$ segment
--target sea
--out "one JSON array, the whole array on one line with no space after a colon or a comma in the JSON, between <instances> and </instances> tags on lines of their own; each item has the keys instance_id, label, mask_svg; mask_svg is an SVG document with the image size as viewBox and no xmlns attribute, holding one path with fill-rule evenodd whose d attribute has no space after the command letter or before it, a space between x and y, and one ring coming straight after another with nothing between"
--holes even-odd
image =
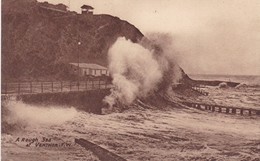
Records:
<instances>
[{"instance_id":1,"label":"sea","mask_svg":"<svg viewBox=\"0 0 260 161\"><path fill-rule=\"evenodd\" d=\"M48 107L33 105L29 105L22 102L11 102L1 107L8 109L8 112L2 113L2 126L8 125L9 128L2 132L1 140L2 142L2 159L9 161L23 160L28 161L62 160L67 161L79 160L80 161L86 161L99 160L97 156L91 150L87 150L74 142L74 138L84 138L128 160L231 160L259 160L260 142L260 128L259 117L237 116L186 109L173 108L169 110L153 109L129 109L121 113L116 112L105 115L99 115L91 114L73 107L52 106ZM199 96L195 98L201 101L207 101L230 106L244 107L260 109L260 76L237 76L215 75L191 75L191 79L230 81L242 83L235 88L219 86L213 87L207 86L202 88L210 94L207 96Z\"/></svg>"},{"instance_id":2,"label":"sea","mask_svg":"<svg viewBox=\"0 0 260 161\"><path fill-rule=\"evenodd\" d=\"M224 81L235 82L239 83L244 84L250 87L259 87L260 89L260 75L222 75L204 74L192 74L188 75L193 79L204 80L217 80Z\"/></svg>"},{"instance_id":3,"label":"sea","mask_svg":"<svg viewBox=\"0 0 260 161\"><path fill-rule=\"evenodd\" d=\"M199 80L217 80L225 82L235 82L240 83L239 85L234 88L225 86L224 87L219 86L215 87L206 86L203 90L208 92L209 94L209 98L208 96L209 101L213 102L217 104L228 106L243 107L256 109L260 109L260 76L258 75L202 75L196 74L198 75L189 75L192 79Z\"/></svg>"}]
</instances>

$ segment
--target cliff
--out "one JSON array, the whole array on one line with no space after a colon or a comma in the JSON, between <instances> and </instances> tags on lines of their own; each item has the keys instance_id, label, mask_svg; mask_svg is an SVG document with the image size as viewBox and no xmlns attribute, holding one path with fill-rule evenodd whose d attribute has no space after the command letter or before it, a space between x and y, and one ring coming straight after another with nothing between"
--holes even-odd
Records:
<instances>
[{"instance_id":1,"label":"cliff","mask_svg":"<svg viewBox=\"0 0 260 161\"><path fill-rule=\"evenodd\" d=\"M58 79L65 78L68 74L66 64L69 62L77 62L79 57L80 62L92 62L107 66L107 53L109 48L116 40L119 36L123 36L132 41L136 42L144 36L136 27L125 21L113 16L104 14L100 15L84 15L71 12L66 10L66 6L61 4L57 5L48 4L48 2L40 3L35 0L2 0L2 78L5 80L15 80L47 78L54 78ZM77 42L81 42L80 46Z\"/></svg>"}]
</instances>

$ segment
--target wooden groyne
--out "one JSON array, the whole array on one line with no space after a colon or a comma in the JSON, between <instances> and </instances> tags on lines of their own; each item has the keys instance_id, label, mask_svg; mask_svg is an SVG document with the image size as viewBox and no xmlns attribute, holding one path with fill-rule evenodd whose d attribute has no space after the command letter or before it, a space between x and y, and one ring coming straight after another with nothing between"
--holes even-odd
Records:
<instances>
[{"instance_id":1,"label":"wooden groyne","mask_svg":"<svg viewBox=\"0 0 260 161\"><path fill-rule=\"evenodd\" d=\"M209 93L204 91L205 90L202 90L200 86L192 86L191 89L196 92L197 92L202 95L207 96L208 96Z\"/></svg>"},{"instance_id":2,"label":"wooden groyne","mask_svg":"<svg viewBox=\"0 0 260 161\"><path fill-rule=\"evenodd\" d=\"M217 105L201 103L191 102L182 102L184 105L201 110L205 110L207 111L223 113L230 114L246 115L250 116L252 115L256 115L260 116L260 110L248 108L236 107L227 106Z\"/></svg>"},{"instance_id":3,"label":"wooden groyne","mask_svg":"<svg viewBox=\"0 0 260 161\"><path fill-rule=\"evenodd\" d=\"M192 84L202 85L209 86L219 86L219 84L224 82L225 84L226 82L227 86L231 87L235 87L241 83L226 81L222 81L214 80L216 81L210 80L192 80Z\"/></svg>"},{"instance_id":4,"label":"wooden groyne","mask_svg":"<svg viewBox=\"0 0 260 161\"><path fill-rule=\"evenodd\" d=\"M91 151L102 161L125 161L127 160L123 158L103 148L91 142L81 138L79 139L75 139L75 143L79 144L80 145L86 149Z\"/></svg>"}]
</instances>

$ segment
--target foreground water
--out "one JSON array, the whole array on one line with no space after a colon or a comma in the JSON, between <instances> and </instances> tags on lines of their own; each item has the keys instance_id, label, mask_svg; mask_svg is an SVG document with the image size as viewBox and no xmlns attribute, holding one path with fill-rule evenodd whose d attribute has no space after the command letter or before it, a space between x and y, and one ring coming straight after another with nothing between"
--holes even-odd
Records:
<instances>
[{"instance_id":1,"label":"foreground water","mask_svg":"<svg viewBox=\"0 0 260 161\"><path fill-rule=\"evenodd\" d=\"M139 106L121 113L114 113L107 115L96 115L77 110L72 107L60 107L56 106L46 107L27 105L21 102L10 102L4 107L10 110L3 118L10 126L2 135L2 160L18 161L23 160L28 161L59 160L63 161L80 160L98 160L97 156L74 143L74 138L83 138L95 143L119 155L128 160L260 160L260 117L256 116L243 116L227 115L219 113L210 113L193 109L182 109L170 106L150 109L145 109ZM257 87L245 86L242 88L227 88L209 87L203 88L211 94L208 96L191 96L184 98L199 101L206 101L229 105L245 106L259 109L259 91Z\"/></svg>"},{"instance_id":2,"label":"foreground water","mask_svg":"<svg viewBox=\"0 0 260 161\"><path fill-rule=\"evenodd\" d=\"M17 127L2 135L2 159L7 160L19 161L22 158L27 161L42 160L61 160L65 161L78 160L98 160L96 156L74 143L74 138L83 138L95 143L129 160L222 160L248 160L259 159L260 145L260 117L245 117L225 115L217 113L208 113L200 111L186 109L168 109L162 110L136 109L119 113L115 113L107 115L95 115L79 111L66 118L53 119L58 115L49 113L47 122L43 120L28 116L18 116L23 120L16 123ZM43 138L51 139L50 143L60 144L65 142L71 146L50 147L37 145L36 142L26 147L27 142L21 142L22 138L30 139L34 138L38 138L40 143L44 144ZM44 113L37 113L38 117L46 117ZM20 141L16 140L20 137Z\"/></svg>"}]
</instances>

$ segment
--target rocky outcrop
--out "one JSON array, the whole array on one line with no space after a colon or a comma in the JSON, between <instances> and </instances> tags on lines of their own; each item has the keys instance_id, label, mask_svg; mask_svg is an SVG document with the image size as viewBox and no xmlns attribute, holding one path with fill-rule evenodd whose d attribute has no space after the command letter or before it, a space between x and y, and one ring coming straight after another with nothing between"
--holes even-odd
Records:
<instances>
[{"instance_id":1,"label":"rocky outcrop","mask_svg":"<svg viewBox=\"0 0 260 161\"><path fill-rule=\"evenodd\" d=\"M53 5L46 3L40 3L35 0L4 0L2 3L2 58L2 78L7 80L14 79L49 77L61 78L68 75L66 65L69 62L77 62L79 56L81 62L88 62L97 63L103 65L107 65L107 53L109 48L116 40L119 36L123 36L132 41L135 42L142 39L143 35L136 27L125 21L113 16L104 14L100 15L86 15L78 14L74 12L66 11L66 6L60 4L58 5ZM79 46L78 42L82 42Z\"/></svg>"}]
</instances>

